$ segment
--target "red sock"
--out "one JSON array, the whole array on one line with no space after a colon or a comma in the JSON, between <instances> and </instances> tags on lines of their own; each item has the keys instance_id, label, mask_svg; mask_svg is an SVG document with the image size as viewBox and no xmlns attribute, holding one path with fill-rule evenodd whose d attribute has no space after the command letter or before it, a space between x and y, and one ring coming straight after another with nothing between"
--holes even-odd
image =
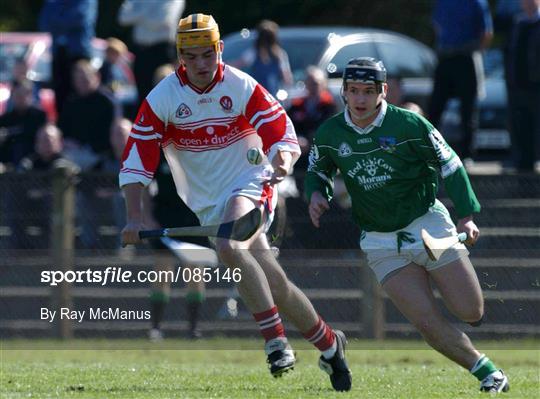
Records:
<instances>
[{"instance_id":1,"label":"red sock","mask_svg":"<svg viewBox=\"0 0 540 399\"><path fill-rule=\"evenodd\" d=\"M304 338L317 347L321 351L325 351L331 348L335 340L335 336L333 331L323 320L319 315L319 319L316 325L307 332L303 334Z\"/></svg>"},{"instance_id":2,"label":"red sock","mask_svg":"<svg viewBox=\"0 0 540 399\"><path fill-rule=\"evenodd\" d=\"M272 339L280 337L285 337L285 334L283 325L276 306L275 306L270 309L262 312L253 314L253 315L259 326L261 333L267 342Z\"/></svg>"}]
</instances>

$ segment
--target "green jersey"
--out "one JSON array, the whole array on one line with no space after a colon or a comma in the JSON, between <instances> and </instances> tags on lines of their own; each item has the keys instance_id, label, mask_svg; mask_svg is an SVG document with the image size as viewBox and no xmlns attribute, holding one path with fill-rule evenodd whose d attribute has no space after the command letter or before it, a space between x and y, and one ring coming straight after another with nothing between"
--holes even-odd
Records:
<instances>
[{"instance_id":1,"label":"green jersey","mask_svg":"<svg viewBox=\"0 0 540 399\"><path fill-rule=\"evenodd\" d=\"M379 115L367 129L356 128L345 113L341 113L324 122L316 132L309 158L310 163L305 183L306 193L309 201L314 191L319 191L330 201L333 194L333 180L338 170L341 174L352 201L354 221L365 231L389 232L401 229L425 213L434 202L438 187L438 173L442 176L447 191L456 208L458 217L462 218L480 210L480 206L461 161L435 128L423 116L391 105L383 101Z\"/></svg>"}]
</instances>

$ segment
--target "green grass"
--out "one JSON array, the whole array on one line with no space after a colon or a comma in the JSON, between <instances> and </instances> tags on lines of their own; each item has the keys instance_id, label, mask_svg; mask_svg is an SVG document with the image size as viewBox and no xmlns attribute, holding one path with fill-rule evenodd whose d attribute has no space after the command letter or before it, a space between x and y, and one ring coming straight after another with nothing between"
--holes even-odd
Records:
<instances>
[{"instance_id":1,"label":"green grass","mask_svg":"<svg viewBox=\"0 0 540 399\"><path fill-rule=\"evenodd\" d=\"M317 368L317 352L313 350L299 350L297 368L280 379L273 379L267 370L263 350L212 350L199 348L220 347L244 347L254 348L253 341L220 339L200 342L191 350L172 350L173 346L187 348L191 343L170 340L156 346L143 341L84 341L68 342L42 341L3 341L1 353L0 398L7 398L217 398L407 398L462 398L487 397L478 391L478 382L464 370L420 343L388 342L383 346L363 341L352 342L347 356L353 373L353 390L345 395L332 391L328 377ZM480 345L499 366L504 368L511 380L511 391L504 398L534 398L540 395L540 352L535 341L513 342L509 346L504 343ZM501 350L492 348L508 347L524 347L519 350Z\"/></svg>"}]
</instances>

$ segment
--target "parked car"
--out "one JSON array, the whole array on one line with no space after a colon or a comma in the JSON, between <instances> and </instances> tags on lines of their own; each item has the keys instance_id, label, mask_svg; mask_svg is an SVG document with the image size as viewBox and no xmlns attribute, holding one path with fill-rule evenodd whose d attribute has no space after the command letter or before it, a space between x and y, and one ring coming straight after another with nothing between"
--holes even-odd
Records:
<instances>
[{"instance_id":1,"label":"parked car","mask_svg":"<svg viewBox=\"0 0 540 399\"><path fill-rule=\"evenodd\" d=\"M318 26L316 27L281 27L279 33L280 43L287 52L296 85L290 94L294 97L297 91L302 89L305 68L309 65L316 65L327 72L329 79L329 88L336 98L340 98L341 77L344 67L349 59L360 56L370 56L383 60L389 76L401 79L403 91L404 100L417 102L424 106L431 90L431 79L436 63L436 56L430 48L413 39L401 34L377 29L348 27ZM223 60L232 65L240 64L240 59L245 51L254 45L255 36L247 28L239 32L230 34L224 37L225 47Z\"/></svg>"},{"instance_id":2,"label":"parked car","mask_svg":"<svg viewBox=\"0 0 540 399\"><path fill-rule=\"evenodd\" d=\"M41 106L47 113L49 120L55 120L57 116L55 109L51 78L52 74L52 55L51 50L52 40L50 34L41 32L3 32L0 36L0 114L6 112L7 104L11 94L11 82L13 78L12 71L17 59L24 59L28 66L27 78L37 84L39 90L38 94ZM131 105L137 101L137 92L134 77L130 65L134 58L133 53L129 53L118 69L117 74L121 79L116 96L123 105ZM100 68L103 62L107 41L95 37L92 41L92 57L91 62L94 67Z\"/></svg>"},{"instance_id":3,"label":"parked car","mask_svg":"<svg viewBox=\"0 0 540 399\"><path fill-rule=\"evenodd\" d=\"M287 106L287 100L302 95L304 71L308 65L316 65L326 71L329 78L329 89L337 100L338 105L343 105L340 98L341 78L344 66L350 58L361 56L371 56L382 60L387 68L388 76L401 80L403 100L418 103L426 112L433 85L433 78L437 60L435 52L420 42L401 34L383 30L364 28L328 26L315 26L311 27L281 27L279 33L280 43L288 54L295 82L295 86L280 98ZM479 129L473 143L477 149L507 149L511 143L506 126L506 90L504 82L502 56L500 51L492 50L485 54L484 61L486 72L486 95L479 99ZM247 29L224 36L225 47L223 58L225 62L232 65L241 64L240 59L245 51L253 46L256 34ZM459 140L460 134L459 102L450 99L442 119L441 130L451 143Z\"/></svg>"}]
</instances>

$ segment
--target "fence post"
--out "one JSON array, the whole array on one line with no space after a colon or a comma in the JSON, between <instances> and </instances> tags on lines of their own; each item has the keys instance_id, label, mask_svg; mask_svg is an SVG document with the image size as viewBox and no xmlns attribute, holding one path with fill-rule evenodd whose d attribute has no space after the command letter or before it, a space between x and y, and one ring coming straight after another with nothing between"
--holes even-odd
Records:
<instances>
[{"instance_id":1,"label":"fence post","mask_svg":"<svg viewBox=\"0 0 540 399\"><path fill-rule=\"evenodd\" d=\"M364 337L380 340L384 339L385 335L385 330L384 326L385 322L385 311L384 300L382 290L366 262L363 262L361 269L361 282L363 294L362 305L362 321L364 329Z\"/></svg>"},{"instance_id":2,"label":"fence post","mask_svg":"<svg viewBox=\"0 0 540 399\"><path fill-rule=\"evenodd\" d=\"M52 253L53 269L65 272L72 269L74 257L75 205L75 177L78 172L78 168L73 164L66 162L59 165L53 169L52 178L52 193L53 195L51 229L51 239L49 247ZM72 308L71 284L66 282L62 282L57 286L52 288L52 298L53 308L58 311L62 308ZM56 337L64 339L72 338L73 334L72 325L70 320L61 319L58 317L55 322L55 333Z\"/></svg>"}]
</instances>

